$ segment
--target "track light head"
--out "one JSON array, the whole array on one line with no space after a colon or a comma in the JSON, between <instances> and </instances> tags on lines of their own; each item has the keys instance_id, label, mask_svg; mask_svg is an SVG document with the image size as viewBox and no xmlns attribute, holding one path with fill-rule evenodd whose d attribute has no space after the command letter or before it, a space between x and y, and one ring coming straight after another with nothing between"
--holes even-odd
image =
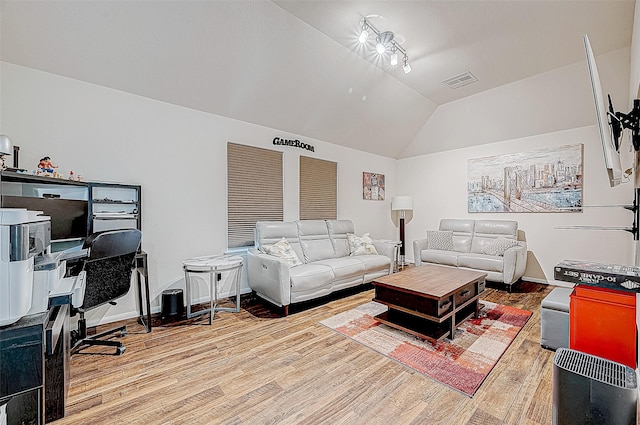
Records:
<instances>
[{"instance_id":1,"label":"track light head","mask_svg":"<svg viewBox=\"0 0 640 425\"><path fill-rule=\"evenodd\" d=\"M395 43L393 43L393 44L390 57L390 64L391 66L395 66L398 64L398 60L397 49Z\"/></svg>"},{"instance_id":2,"label":"track light head","mask_svg":"<svg viewBox=\"0 0 640 425\"><path fill-rule=\"evenodd\" d=\"M408 57L406 56L404 56L403 61L403 69L405 74L407 74L411 72L411 67L408 62Z\"/></svg>"},{"instance_id":3,"label":"track light head","mask_svg":"<svg viewBox=\"0 0 640 425\"><path fill-rule=\"evenodd\" d=\"M366 22L367 21L365 21L362 26L362 30L360 34L358 39L361 44L367 43L366 42L367 40L369 35L368 26Z\"/></svg>"}]
</instances>

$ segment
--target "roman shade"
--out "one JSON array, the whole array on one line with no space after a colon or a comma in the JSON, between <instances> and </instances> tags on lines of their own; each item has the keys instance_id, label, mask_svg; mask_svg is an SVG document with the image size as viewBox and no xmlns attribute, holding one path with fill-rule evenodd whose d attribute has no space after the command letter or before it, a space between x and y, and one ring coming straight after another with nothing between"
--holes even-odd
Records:
<instances>
[{"instance_id":1,"label":"roman shade","mask_svg":"<svg viewBox=\"0 0 640 425\"><path fill-rule=\"evenodd\" d=\"M232 143L227 143L227 168L228 232L228 248L234 248L254 245L254 229L257 221L283 221L283 167L282 152Z\"/></svg>"},{"instance_id":2,"label":"roman shade","mask_svg":"<svg viewBox=\"0 0 640 425\"><path fill-rule=\"evenodd\" d=\"M299 209L301 220L331 219L337 219L337 163L304 156L300 156L300 196L299 200L300 204Z\"/></svg>"}]
</instances>

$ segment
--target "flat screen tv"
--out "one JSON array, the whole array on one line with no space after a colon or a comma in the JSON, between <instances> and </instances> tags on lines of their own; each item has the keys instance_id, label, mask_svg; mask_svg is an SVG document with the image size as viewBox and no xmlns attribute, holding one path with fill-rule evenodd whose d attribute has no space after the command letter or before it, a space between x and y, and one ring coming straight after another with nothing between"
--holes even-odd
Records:
<instances>
[{"instance_id":1,"label":"flat screen tv","mask_svg":"<svg viewBox=\"0 0 640 425\"><path fill-rule=\"evenodd\" d=\"M607 107L602 89L594 55L587 35L585 33L584 40L587 60L595 104L596 114L606 167L608 174L610 186L613 187L619 185L622 181L622 170L620 158L618 142L622 129L615 116L612 117L608 112ZM612 127L610 119L614 119ZM613 131L618 131L614 136Z\"/></svg>"}]
</instances>

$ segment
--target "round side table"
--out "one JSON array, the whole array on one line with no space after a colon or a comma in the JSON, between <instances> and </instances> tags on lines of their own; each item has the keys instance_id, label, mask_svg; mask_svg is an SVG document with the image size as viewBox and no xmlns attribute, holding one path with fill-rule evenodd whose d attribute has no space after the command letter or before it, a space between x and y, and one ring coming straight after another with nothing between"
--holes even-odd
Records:
<instances>
[{"instance_id":1,"label":"round side table","mask_svg":"<svg viewBox=\"0 0 640 425\"><path fill-rule=\"evenodd\" d=\"M243 262L242 257L235 255L214 255L212 256L199 257L188 259L183 261L183 268L185 275L187 318L192 318L204 314L209 313L209 324L213 323L214 316L216 311L225 311L238 312L240 308L241 275ZM210 295L209 308L195 312L191 312L192 307L191 300L191 274L204 274L209 274ZM218 307L218 282L221 278L222 272L234 272L234 284L236 288L236 303L235 307Z\"/></svg>"}]
</instances>

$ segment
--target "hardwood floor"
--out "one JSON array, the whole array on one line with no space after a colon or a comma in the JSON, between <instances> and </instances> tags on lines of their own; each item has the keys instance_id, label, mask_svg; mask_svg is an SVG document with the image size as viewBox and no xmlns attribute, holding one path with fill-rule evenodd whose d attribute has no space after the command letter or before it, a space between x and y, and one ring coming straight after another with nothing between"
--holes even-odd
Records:
<instances>
[{"instance_id":1,"label":"hardwood floor","mask_svg":"<svg viewBox=\"0 0 640 425\"><path fill-rule=\"evenodd\" d=\"M72 359L71 380L66 416L54 424L311 424L550 424L552 412L552 363L554 352L540 348L540 302L553 287L522 282L513 292L488 288L482 299L530 310L534 314L472 399L405 367L319 324L320 320L372 300L372 289L299 311L292 310L288 317L280 317L260 303L244 298L240 313L219 312L210 327L207 317L155 327L148 335L135 321L127 321L128 333L123 339L127 351L121 356L75 354Z\"/></svg>"}]
</instances>

